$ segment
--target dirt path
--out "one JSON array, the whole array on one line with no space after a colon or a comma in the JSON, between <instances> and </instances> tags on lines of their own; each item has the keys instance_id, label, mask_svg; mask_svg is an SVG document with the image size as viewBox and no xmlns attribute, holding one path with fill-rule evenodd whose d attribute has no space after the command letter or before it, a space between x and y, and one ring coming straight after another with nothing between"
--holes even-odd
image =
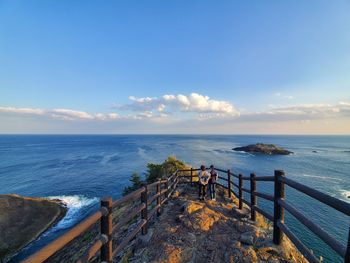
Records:
<instances>
[{"instance_id":1,"label":"dirt path","mask_svg":"<svg viewBox=\"0 0 350 263\"><path fill-rule=\"evenodd\" d=\"M196 188L186 187L180 187L155 223L149 229L148 235L138 237L132 256L122 259L129 262L306 262L288 241L283 247L275 247L271 242L271 227L259 216L256 223L249 220L249 212L246 208L239 212L233 200L224 197L224 190L218 190L217 201L198 201Z\"/></svg>"}]
</instances>

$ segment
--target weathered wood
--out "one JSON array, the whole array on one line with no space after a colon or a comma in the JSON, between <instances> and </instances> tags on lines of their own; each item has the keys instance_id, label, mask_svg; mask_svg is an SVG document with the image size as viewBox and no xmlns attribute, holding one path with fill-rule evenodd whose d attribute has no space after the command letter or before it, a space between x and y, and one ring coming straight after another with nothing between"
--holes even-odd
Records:
<instances>
[{"instance_id":1,"label":"weathered wood","mask_svg":"<svg viewBox=\"0 0 350 263\"><path fill-rule=\"evenodd\" d=\"M284 208L280 205L278 201L283 198L285 197L285 193L284 184L280 179L280 178L285 176L284 171L280 170L275 170L274 191L274 212L273 233L273 242L278 245L280 245L282 241L283 233L281 229L280 228L278 223L284 223Z\"/></svg>"},{"instance_id":2,"label":"weathered wood","mask_svg":"<svg viewBox=\"0 0 350 263\"><path fill-rule=\"evenodd\" d=\"M158 200L158 198L160 195L157 191L153 196L149 197L148 195L148 200L147 201L148 205L151 205L157 198Z\"/></svg>"},{"instance_id":3,"label":"weathered wood","mask_svg":"<svg viewBox=\"0 0 350 263\"><path fill-rule=\"evenodd\" d=\"M258 176L254 179L257 181L269 181L273 182L274 180L274 176Z\"/></svg>"},{"instance_id":4,"label":"weathered wood","mask_svg":"<svg viewBox=\"0 0 350 263\"><path fill-rule=\"evenodd\" d=\"M249 206L250 207L251 206L250 202L242 198L242 202Z\"/></svg>"},{"instance_id":5,"label":"weathered wood","mask_svg":"<svg viewBox=\"0 0 350 263\"><path fill-rule=\"evenodd\" d=\"M93 258L96 254L101 248L102 246L108 242L108 237L104 235L102 235L96 242L92 244L84 255L78 259L76 263L85 263L89 262L91 258Z\"/></svg>"},{"instance_id":6,"label":"weathered wood","mask_svg":"<svg viewBox=\"0 0 350 263\"><path fill-rule=\"evenodd\" d=\"M229 168L227 171L227 177L228 191L228 196L230 199L232 194L231 191L231 174Z\"/></svg>"},{"instance_id":7,"label":"weathered wood","mask_svg":"<svg viewBox=\"0 0 350 263\"><path fill-rule=\"evenodd\" d=\"M294 208L294 207L287 203L282 199L281 199L277 202L283 207L297 219L304 225L307 227L320 238L342 257L345 257L346 252L346 248L338 241L331 236L320 227L316 224L314 223Z\"/></svg>"},{"instance_id":8,"label":"weathered wood","mask_svg":"<svg viewBox=\"0 0 350 263\"><path fill-rule=\"evenodd\" d=\"M116 248L113 252L113 256L117 255L123 250L130 240L132 240L143 227L147 224L147 220L143 219L142 219L135 229L126 237L125 237L122 241Z\"/></svg>"},{"instance_id":9,"label":"weathered wood","mask_svg":"<svg viewBox=\"0 0 350 263\"><path fill-rule=\"evenodd\" d=\"M271 221L273 221L273 215L270 214L263 210L257 206L254 206L254 209L259 213Z\"/></svg>"},{"instance_id":10,"label":"weathered wood","mask_svg":"<svg viewBox=\"0 0 350 263\"><path fill-rule=\"evenodd\" d=\"M218 176L218 179L220 179L224 181L228 181L228 179L224 177L220 176Z\"/></svg>"},{"instance_id":11,"label":"weathered wood","mask_svg":"<svg viewBox=\"0 0 350 263\"><path fill-rule=\"evenodd\" d=\"M112 220L112 211L113 205L112 198L110 197L106 197L101 200L101 207L103 207L107 209L109 214L102 216L101 221L101 234L107 236L108 240L106 244L104 244L101 248L101 253L100 255L102 263L104 261L110 263L112 262L112 254L113 250L112 245L112 233L113 229Z\"/></svg>"},{"instance_id":12,"label":"weathered wood","mask_svg":"<svg viewBox=\"0 0 350 263\"><path fill-rule=\"evenodd\" d=\"M350 203L343 201L329 195L316 190L312 188L299 183L292 180L288 178L282 177L279 179L284 183L293 188L327 205L349 216L350 216Z\"/></svg>"},{"instance_id":13,"label":"weathered wood","mask_svg":"<svg viewBox=\"0 0 350 263\"><path fill-rule=\"evenodd\" d=\"M119 199L113 202L113 208L115 208L115 207L125 203L131 201L135 200L140 197L141 193L146 190L142 187L138 189Z\"/></svg>"},{"instance_id":14,"label":"weathered wood","mask_svg":"<svg viewBox=\"0 0 350 263\"><path fill-rule=\"evenodd\" d=\"M226 173L228 171L226 170L221 169L217 168L214 168L215 170L221 172Z\"/></svg>"},{"instance_id":15,"label":"weathered wood","mask_svg":"<svg viewBox=\"0 0 350 263\"><path fill-rule=\"evenodd\" d=\"M280 222L278 222L278 228L282 230L280 231L283 231L296 247L307 260L311 263L319 263L319 261L305 245L298 239L284 223Z\"/></svg>"},{"instance_id":16,"label":"weathered wood","mask_svg":"<svg viewBox=\"0 0 350 263\"><path fill-rule=\"evenodd\" d=\"M98 211L84 220L66 233L47 245L43 248L34 254L30 256L21 262L28 263L34 263L43 262L71 241L87 230L91 226L97 222L102 216L102 212Z\"/></svg>"},{"instance_id":17,"label":"weathered wood","mask_svg":"<svg viewBox=\"0 0 350 263\"><path fill-rule=\"evenodd\" d=\"M157 216L160 216L161 212L161 184L159 180L159 184L157 186L157 195L158 193L157 201L157 205L158 207L157 212Z\"/></svg>"},{"instance_id":18,"label":"weathered wood","mask_svg":"<svg viewBox=\"0 0 350 263\"><path fill-rule=\"evenodd\" d=\"M241 190L247 193L251 193L251 190L249 189L243 188L242 186Z\"/></svg>"},{"instance_id":19,"label":"weathered wood","mask_svg":"<svg viewBox=\"0 0 350 263\"><path fill-rule=\"evenodd\" d=\"M256 220L256 213L254 208L257 204L257 200L255 195L254 194L256 190L256 184L255 177L256 177L255 173L251 173L250 176L250 193L251 211L251 220L254 221Z\"/></svg>"},{"instance_id":20,"label":"weathered wood","mask_svg":"<svg viewBox=\"0 0 350 263\"><path fill-rule=\"evenodd\" d=\"M148 210L148 199L147 194L148 196L147 186L144 186L145 190L141 195L141 203L143 203L145 204L145 208L142 210L141 211L141 218L144 220L146 220L146 222L143 226L142 229L142 235L146 235L147 233L148 228L147 226L147 222L148 214L147 216Z\"/></svg>"},{"instance_id":21,"label":"weathered wood","mask_svg":"<svg viewBox=\"0 0 350 263\"><path fill-rule=\"evenodd\" d=\"M231 181L231 184L236 187L239 188L239 185Z\"/></svg>"},{"instance_id":22,"label":"weathered wood","mask_svg":"<svg viewBox=\"0 0 350 263\"><path fill-rule=\"evenodd\" d=\"M243 195L242 189L243 187L243 183L242 176L243 178L242 174L239 174L239 185L238 189L239 201L239 209L242 209L243 207L243 201L242 203Z\"/></svg>"},{"instance_id":23,"label":"weathered wood","mask_svg":"<svg viewBox=\"0 0 350 263\"><path fill-rule=\"evenodd\" d=\"M258 197L260 197L267 200L272 201L274 201L274 196L267 194L259 192L256 192L256 191L252 194Z\"/></svg>"},{"instance_id":24,"label":"weathered wood","mask_svg":"<svg viewBox=\"0 0 350 263\"><path fill-rule=\"evenodd\" d=\"M145 203L142 203L136 207L130 212L128 212L128 214L122 217L120 221L116 224L113 226L113 230L112 232L114 233L122 227L137 215L144 209L146 208L146 207Z\"/></svg>"},{"instance_id":25,"label":"weathered wood","mask_svg":"<svg viewBox=\"0 0 350 263\"><path fill-rule=\"evenodd\" d=\"M230 172L230 175L236 178L238 178L238 175L233 173L234 172Z\"/></svg>"},{"instance_id":26,"label":"weathered wood","mask_svg":"<svg viewBox=\"0 0 350 263\"><path fill-rule=\"evenodd\" d=\"M191 175L190 173L191 177L190 178L191 186L193 186L193 169L191 166Z\"/></svg>"}]
</instances>

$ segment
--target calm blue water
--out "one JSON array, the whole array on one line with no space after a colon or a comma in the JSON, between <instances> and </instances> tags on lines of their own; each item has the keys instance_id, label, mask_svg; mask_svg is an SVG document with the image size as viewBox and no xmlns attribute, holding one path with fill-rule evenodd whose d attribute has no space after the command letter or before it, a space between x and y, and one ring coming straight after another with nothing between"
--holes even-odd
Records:
<instances>
[{"instance_id":1,"label":"calm blue water","mask_svg":"<svg viewBox=\"0 0 350 263\"><path fill-rule=\"evenodd\" d=\"M68 135L62 136L44 135L12 136L2 135L0 139L0 194L13 193L29 196L54 197L64 199L70 208L68 214L57 226L50 230L16 257L14 262L30 254L70 228L98 207L99 197L111 195L115 198L121 197L122 190L128 183L128 179L133 172L145 172L147 162L161 163L170 155L174 155L192 165L211 164L224 169L231 169L236 173L240 172L247 175L251 172L256 172L257 176L273 175L273 169L283 169L288 177L348 202L350 193L350 136L213 136L143 135L112 135L102 136ZM334 210L327 207L300 193L287 189L287 201L298 208L345 244L349 228L349 218ZM286 214L286 222L315 253L324 257L326 262L341 262L340 258L329 248L288 214ZM257 142L273 143L284 147L296 153L289 156L264 156L231 151L231 148ZM273 184L266 182L258 182L257 191L272 192ZM272 204L258 200L258 204L272 213Z\"/></svg>"}]
</instances>

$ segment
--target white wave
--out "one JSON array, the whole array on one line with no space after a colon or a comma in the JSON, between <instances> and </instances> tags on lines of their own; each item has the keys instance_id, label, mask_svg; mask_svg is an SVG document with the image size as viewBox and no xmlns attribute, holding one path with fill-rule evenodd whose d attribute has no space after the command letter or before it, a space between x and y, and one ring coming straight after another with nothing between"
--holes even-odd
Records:
<instances>
[{"instance_id":1,"label":"white wave","mask_svg":"<svg viewBox=\"0 0 350 263\"><path fill-rule=\"evenodd\" d=\"M304 174L300 175L296 175L294 176L300 177L304 177L315 178L323 180L330 180L339 181L343 181L343 179L338 178L334 177L324 176L313 175L307 174Z\"/></svg>"},{"instance_id":2,"label":"white wave","mask_svg":"<svg viewBox=\"0 0 350 263\"><path fill-rule=\"evenodd\" d=\"M350 195L350 191L348 190L341 189L338 191L342 194L341 195L345 201L350 202L350 197L349 199Z\"/></svg>"},{"instance_id":3,"label":"white wave","mask_svg":"<svg viewBox=\"0 0 350 263\"><path fill-rule=\"evenodd\" d=\"M77 223L77 222L80 218L81 213L83 208L85 208L91 206L95 204L99 201L99 199L95 197L91 198L86 197L82 195L75 195L69 196L63 195L61 196L49 196L48 199L58 199L65 203L68 209L66 214L62 220L52 229L52 231L56 231L56 230L68 228Z\"/></svg>"}]
</instances>

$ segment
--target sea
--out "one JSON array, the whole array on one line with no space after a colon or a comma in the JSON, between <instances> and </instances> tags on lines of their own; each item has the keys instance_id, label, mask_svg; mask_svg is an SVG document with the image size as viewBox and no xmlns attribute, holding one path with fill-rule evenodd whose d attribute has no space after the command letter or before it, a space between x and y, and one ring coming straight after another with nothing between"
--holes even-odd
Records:
<instances>
[{"instance_id":1,"label":"sea","mask_svg":"<svg viewBox=\"0 0 350 263\"><path fill-rule=\"evenodd\" d=\"M12 193L26 196L54 198L58 198L66 202L69 209L65 217L55 226L44 233L40 238L29 245L13 258L11 262L17 262L38 250L67 231L98 208L100 197L111 196L115 199L121 197L123 188L130 184L129 178L135 171L144 178L148 163L162 163L168 156L173 155L194 167L198 167L203 164L208 166L212 164L217 167L246 175L255 172L257 176L272 176L277 168L284 170L287 177L347 202L350 202L350 136L326 136L238 135L0 135L0 194L8 194ZM349 217L293 189L286 187L286 201L298 209L306 216L318 224L346 246L350 222ZM344 262L336 253L286 211L285 223L318 257L322 256L324 262ZM295 153L291 155L270 156L233 151L232 148L254 143L266 143L278 145ZM273 182L257 182L257 190L266 193L273 193ZM258 206L273 214L273 204L258 198ZM244 197L249 201L249 196Z\"/></svg>"}]
</instances>

